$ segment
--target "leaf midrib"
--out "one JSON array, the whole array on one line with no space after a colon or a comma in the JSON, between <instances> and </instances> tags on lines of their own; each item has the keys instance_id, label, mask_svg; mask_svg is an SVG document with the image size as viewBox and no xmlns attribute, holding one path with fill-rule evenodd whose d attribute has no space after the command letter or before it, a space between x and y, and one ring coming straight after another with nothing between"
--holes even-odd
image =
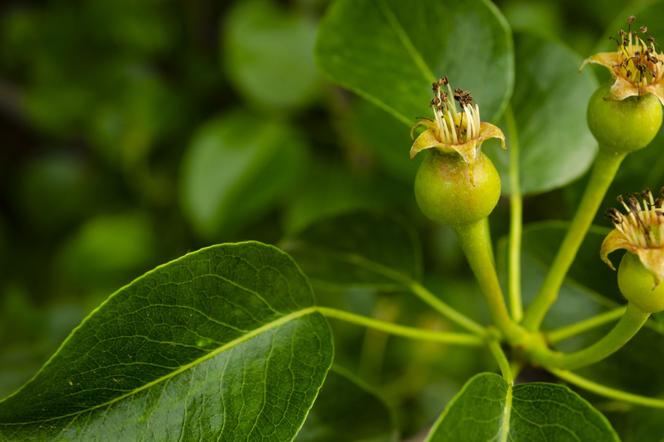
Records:
<instances>
[{"instance_id":1,"label":"leaf midrib","mask_svg":"<svg viewBox=\"0 0 664 442\"><path fill-rule=\"evenodd\" d=\"M384 0L377 0L379 6L388 23L397 36L400 42L423 76L426 81L433 82L436 80L435 76L430 68L414 45L407 33L390 7Z\"/></svg>"},{"instance_id":2,"label":"leaf midrib","mask_svg":"<svg viewBox=\"0 0 664 442\"><path fill-rule=\"evenodd\" d=\"M297 245L304 247L308 247L317 251L316 253L326 254L342 262L360 267L394 281L405 286L409 285L415 280L411 276L359 254L351 252L337 251L328 247L324 247L313 244L306 241L298 240Z\"/></svg>"},{"instance_id":3,"label":"leaf midrib","mask_svg":"<svg viewBox=\"0 0 664 442\"><path fill-rule=\"evenodd\" d=\"M23 422L0 423L0 427L19 426L43 423L63 419L80 415L100 408L109 406L113 404L150 388L164 381L174 377L198 365L263 333L278 327L298 318L317 312L317 306L312 306L292 312L273 321L267 323L223 345L201 357L190 362L171 372L166 375L160 377L122 395L105 402L86 409L63 415L49 418Z\"/></svg>"},{"instance_id":4,"label":"leaf midrib","mask_svg":"<svg viewBox=\"0 0 664 442\"><path fill-rule=\"evenodd\" d=\"M507 382L507 390L505 398L505 404L503 410L501 421L501 425L499 431L499 442L507 442L509 436L512 406L513 387L513 383Z\"/></svg>"}]
</instances>

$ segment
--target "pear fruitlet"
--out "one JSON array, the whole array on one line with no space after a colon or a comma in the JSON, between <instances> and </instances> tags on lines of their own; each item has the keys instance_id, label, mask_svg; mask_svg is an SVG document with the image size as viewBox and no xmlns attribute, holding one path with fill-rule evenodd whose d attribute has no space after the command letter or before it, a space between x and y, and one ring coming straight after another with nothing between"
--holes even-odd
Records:
<instances>
[{"instance_id":1,"label":"pear fruitlet","mask_svg":"<svg viewBox=\"0 0 664 442\"><path fill-rule=\"evenodd\" d=\"M637 97L631 97L618 102L610 98L610 86L606 85L597 89L591 98L588 106L587 117L589 128L599 143L600 147L616 154L629 153L646 147L656 136L662 123L662 106L657 97L651 94Z\"/></svg>"},{"instance_id":2,"label":"pear fruitlet","mask_svg":"<svg viewBox=\"0 0 664 442\"><path fill-rule=\"evenodd\" d=\"M625 298L645 312L656 313L664 310L664 284L656 284L653 273L644 267L637 256L628 252L622 257L618 272L618 284L621 292Z\"/></svg>"},{"instance_id":3,"label":"pear fruitlet","mask_svg":"<svg viewBox=\"0 0 664 442\"><path fill-rule=\"evenodd\" d=\"M488 216L494 209L500 196L501 185L500 176L490 159L481 153L473 164L467 164L458 154L446 154L433 151L428 152L418 170L415 181L415 194L418 205L424 214L431 220L445 225L456 226L474 223Z\"/></svg>"}]
</instances>

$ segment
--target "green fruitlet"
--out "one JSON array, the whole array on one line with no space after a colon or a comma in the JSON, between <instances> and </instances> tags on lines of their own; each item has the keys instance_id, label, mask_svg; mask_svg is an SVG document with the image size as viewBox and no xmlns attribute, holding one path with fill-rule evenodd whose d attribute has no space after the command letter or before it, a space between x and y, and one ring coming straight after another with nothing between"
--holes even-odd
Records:
<instances>
[{"instance_id":1,"label":"green fruitlet","mask_svg":"<svg viewBox=\"0 0 664 442\"><path fill-rule=\"evenodd\" d=\"M644 312L653 313L664 311L664 284L661 283L657 284L654 274L644 266L636 255L628 252L622 258L618 271L618 284L621 292L626 299Z\"/></svg>"},{"instance_id":2,"label":"green fruitlet","mask_svg":"<svg viewBox=\"0 0 664 442\"><path fill-rule=\"evenodd\" d=\"M662 123L662 106L658 98L652 94L631 97L620 101L612 99L609 85L599 87L590 100L587 112L587 118L589 127L594 136L598 141L601 148L617 154L628 153L646 147L656 136Z\"/></svg>"},{"instance_id":3,"label":"green fruitlet","mask_svg":"<svg viewBox=\"0 0 664 442\"><path fill-rule=\"evenodd\" d=\"M461 156L453 153L441 153L435 150L430 150L421 164L418 170L415 181L415 194L418 205L424 214L433 221L446 225L455 226L474 223L488 216L494 209L500 196L501 184L499 175L491 160L481 152L474 163L466 163Z\"/></svg>"}]
</instances>

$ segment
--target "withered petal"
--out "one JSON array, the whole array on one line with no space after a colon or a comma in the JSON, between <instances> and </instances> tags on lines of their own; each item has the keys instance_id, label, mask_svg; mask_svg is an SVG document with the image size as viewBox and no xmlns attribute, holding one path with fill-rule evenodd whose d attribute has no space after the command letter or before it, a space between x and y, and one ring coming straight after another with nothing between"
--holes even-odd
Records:
<instances>
[{"instance_id":1,"label":"withered petal","mask_svg":"<svg viewBox=\"0 0 664 442\"><path fill-rule=\"evenodd\" d=\"M412 159L420 152L424 150L440 146L441 145L440 141L436 138L435 132L433 128L428 128L417 136L412 145L410 151L410 158Z\"/></svg>"},{"instance_id":2,"label":"withered petal","mask_svg":"<svg viewBox=\"0 0 664 442\"><path fill-rule=\"evenodd\" d=\"M607 68L614 74L614 67L620 64L622 60L622 55L618 52L602 52L593 55L585 59L579 69L580 71L588 64L598 64Z\"/></svg>"},{"instance_id":3,"label":"withered petal","mask_svg":"<svg viewBox=\"0 0 664 442\"><path fill-rule=\"evenodd\" d=\"M655 287L664 279L664 248L644 248L646 249L638 248L636 253L644 267L648 269L653 275L655 279Z\"/></svg>"},{"instance_id":4,"label":"withered petal","mask_svg":"<svg viewBox=\"0 0 664 442\"><path fill-rule=\"evenodd\" d=\"M496 138L500 140L502 149L506 149L505 137L504 134L500 128L492 124L484 122L481 122L480 127L479 139L480 143L488 139L492 138Z\"/></svg>"},{"instance_id":5,"label":"withered petal","mask_svg":"<svg viewBox=\"0 0 664 442\"><path fill-rule=\"evenodd\" d=\"M662 80L656 83L649 85L644 89L657 97L663 106L664 104L664 79L662 79Z\"/></svg>"},{"instance_id":6,"label":"withered petal","mask_svg":"<svg viewBox=\"0 0 664 442\"><path fill-rule=\"evenodd\" d=\"M620 101L633 96L639 96L640 92L639 87L630 82L630 81L619 76L616 76L615 80L610 89L611 95L615 100Z\"/></svg>"},{"instance_id":7,"label":"withered petal","mask_svg":"<svg viewBox=\"0 0 664 442\"><path fill-rule=\"evenodd\" d=\"M613 229L605 238L602 243L600 250L600 257L611 269L615 271L615 267L608 257L609 254L619 249L623 249L634 252L635 250L624 235L616 229Z\"/></svg>"}]
</instances>

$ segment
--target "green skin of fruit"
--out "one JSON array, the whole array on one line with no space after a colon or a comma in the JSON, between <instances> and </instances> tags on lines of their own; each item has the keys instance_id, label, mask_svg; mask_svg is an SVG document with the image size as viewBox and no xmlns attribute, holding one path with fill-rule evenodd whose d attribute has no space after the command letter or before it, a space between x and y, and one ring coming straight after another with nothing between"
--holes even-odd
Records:
<instances>
[{"instance_id":1,"label":"green skin of fruit","mask_svg":"<svg viewBox=\"0 0 664 442\"><path fill-rule=\"evenodd\" d=\"M657 97L651 94L638 97L631 97L621 101L617 101L610 98L610 86L606 85L598 88L591 98L588 106L587 115L588 125L594 136L598 141L601 148L617 154L622 154L638 150L648 145L657 134L662 123L662 106Z\"/></svg>"},{"instance_id":2,"label":"green skin of fruit","mask_svg":"<svg viewBox=\"0 0 664 442\"><path fill-rule=\"evenodd\" d=\"M656 287L653 273L645 268L637 256L628 252L622 258L618 271L618 284L621 292L626 299L644 312L654 313L664 311L664 283L660 283Z\"/></svg>"},{"instance_id":3,"label":"green skin of fruit","mask_svg":"<svg viewBox=\"0 0 664 442\"><path fill-rule=\"evenodd\" d=\"M494 209L500 196L501 186L500 177L491 160L482 153L472 166L466 164L459 155L441 153L433 149L426 152L426 156L420 165L415 180L415 194L418 205L424 214L433 221L445 225L456 226L474 223L488 216Z\"/></svg>"}]
</instances>

